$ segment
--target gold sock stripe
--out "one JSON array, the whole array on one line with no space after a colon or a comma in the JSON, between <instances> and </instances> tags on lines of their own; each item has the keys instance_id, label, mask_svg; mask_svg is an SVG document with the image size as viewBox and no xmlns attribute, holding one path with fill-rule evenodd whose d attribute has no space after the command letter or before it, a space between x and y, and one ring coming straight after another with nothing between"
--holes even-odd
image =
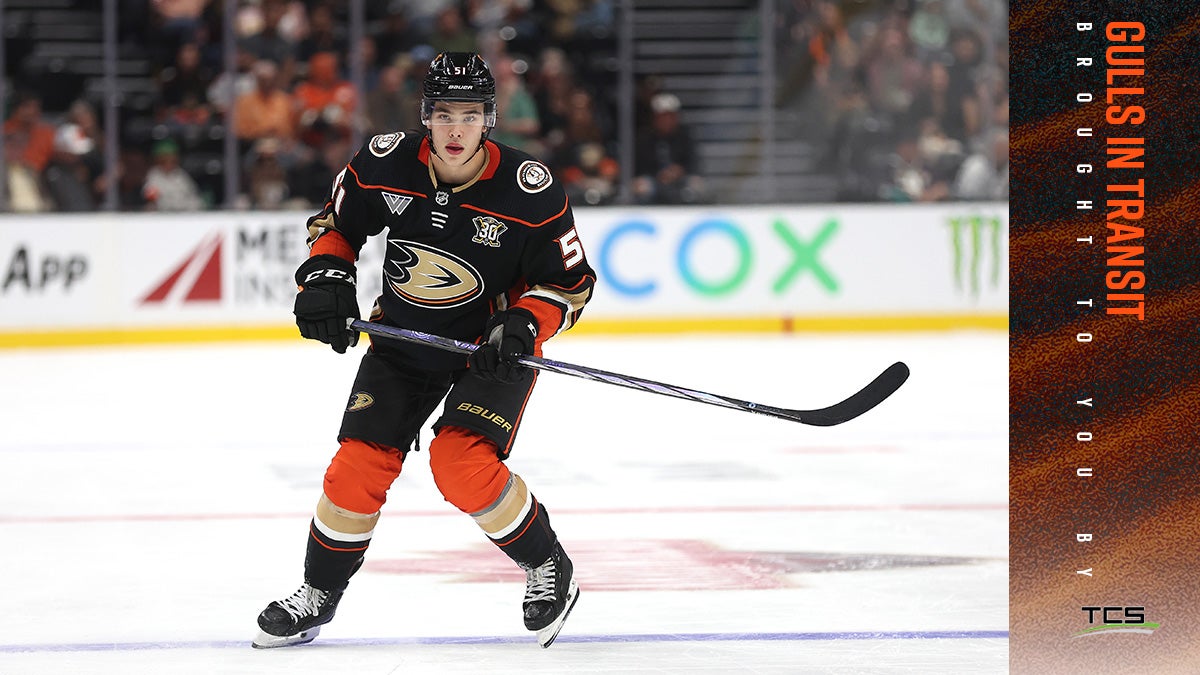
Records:
<instances>
[{"instance_id":1,"label":"gold sock stripe","mask_svg":"<svg viewBox=\"0 0 1200 675\"><path fill-rule=\"evenodd\" d=\"M368 541L373 537L373 528L365 532L357 533L352 533L342 532L334 529L327 524L318 516L313 519L313 523L316 529L324 536L332 540L343 542L352 543Z\"/></svg>"},{"instance_id":2,"label":"gold sock stripe","mask_svg":"<svg viewBox=\"0 0 1200 675\"><path fill-rule=\"evenodd\" d=\"M522 523L529 513L533 504L532 496L523 480L513 472L500 495L494 503L482 511L470 515L491 539L501 539L511 533Z\"/></svg>"}]
</instances>

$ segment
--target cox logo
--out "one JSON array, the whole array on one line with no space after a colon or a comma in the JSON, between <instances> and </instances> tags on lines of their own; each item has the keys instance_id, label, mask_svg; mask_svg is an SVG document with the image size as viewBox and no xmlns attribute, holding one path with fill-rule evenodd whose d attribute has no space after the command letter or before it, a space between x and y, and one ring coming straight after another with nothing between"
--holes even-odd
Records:
<instances>
[{"instance_id":1,"label":"cox logo","mask_svg":"<svg viewBox=\"0 0 1200 675\"><path fill-rule=\"evenodd\" d=\"M622 221L609 231L601 244L597 270L609 288L624 296L639 297L654 293L660 284L656 276L669 271L671 262L685 287L702 296L717 297L733 293L745 285L758 264L754 239L743 226L726 219L710 218L687 227L674 245L673 260L662 260L653 265L638 266L638 272L619 272L615 263L632 247L643 246L658 252L662 250L658 241L664 234L654 222L647 220ZM826 220L809 240L799 235L783 220L778 218L771 223L769 242L765 234L757 234L759 245L777 248L780 243L789 258L782 267L765 272L771 275L771 293L782 295L808 270L828 295L837 294L839 287L838 281L819 258L821 250L839 230L837 218ZM696 251L702 243L708 248L725 247L732 251L734 263L730 271L715 279Z\"/></svg>"}]
</instances>

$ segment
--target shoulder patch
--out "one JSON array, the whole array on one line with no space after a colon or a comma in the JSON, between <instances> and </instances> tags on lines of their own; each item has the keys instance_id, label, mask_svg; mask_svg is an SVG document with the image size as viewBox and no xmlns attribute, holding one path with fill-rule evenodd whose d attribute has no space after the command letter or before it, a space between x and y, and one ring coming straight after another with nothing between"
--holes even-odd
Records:
<instances>
[{"instance_id":1,"label":"shoulder patch","mask_svg":"<svg viewBox=\"0 0 1200 675\"><path fill-rule=\"evenodd\" d=\"M548 187L553 182L553 178L547 167L539 162L528 160L519 165L517 172L517 181L520 188L527 193L533 194L541 191Z\"/></svg>"},{"instance_id":2,"label":"shoulder patch","mask_svg":"<svg viewBox=\"0 0 1200 675\"><path fill-rule=\"evenodd\" d=\"M374 156L382 158L394 150L405 136L405 132L395 132L391 133L376 135L371 140L368 147L370 151Z\"/></svg>"}]
</instances>

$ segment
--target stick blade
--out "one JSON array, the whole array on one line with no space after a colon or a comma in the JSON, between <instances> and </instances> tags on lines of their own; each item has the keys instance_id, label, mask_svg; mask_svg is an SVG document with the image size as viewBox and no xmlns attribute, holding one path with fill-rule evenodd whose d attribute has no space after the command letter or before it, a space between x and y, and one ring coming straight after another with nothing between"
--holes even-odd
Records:
<instances>
[{"instance_id":1,"label":"stick blade","mask_svg":"<svg viewBox=\"0 0 1200 675\"><path fill-rule=\"evenodd\" d=\"M895 362L872 381L855 394L840 402L819 410L794 410L796 420L806 424L816 426L834 426L855 418L870 410L893 394L909 378L910 370L904 362Z\"/></svg>"}]
</instances>

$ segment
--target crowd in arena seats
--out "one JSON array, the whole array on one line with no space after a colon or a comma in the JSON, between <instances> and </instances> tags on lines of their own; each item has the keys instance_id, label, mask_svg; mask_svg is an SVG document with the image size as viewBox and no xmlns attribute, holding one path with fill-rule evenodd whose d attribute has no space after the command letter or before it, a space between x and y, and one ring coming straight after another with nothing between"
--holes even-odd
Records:
<instances>
[{"instance_id":1,"label":"crowd in arena seats","mask_svg":"<svg viewBox=\"0 0 1200 675\"><path fill-rule=\"evenodd\" d=\"M1005 200L1008 196L1008 3L991 0L900 0L888 3L848 3L829 0L791 0L780 24L780 103L797 111L804 124L794 131L821 147L821 162L839 178L840 199L851 201L927 202L953 200Z\"/></svg>"},{"instance_id":2,"label":"crowd in arena seats","mask_svg":"<svg viewBox=\"0 0 1200 675\"><path fill-rule=\"evenodd\" d=\"M372 0L365 3L364 38L353 45L361 59L362 91L354 86L349 0L241 0L233 20L236 44L235 71L226 73L222 40L224 2L217 0L120 0L120 32L123 49L133 45L150 60L154 100L145 110L122 107L117 176L104 175L104 134L93 103L80 96L70 115L42 109L36 82L20 82L5 122L6 155L10 169L9 208L22 211L91 210L103 205L110 178L118 181L119 208L126 210L184 210L225 206L223 162L226 112L232 109L241 183L232 203L241 208L311 208L326 201L332 179L363 142L375 134L399 130L419 131L419 87L428 64L439 51L480 51L496 75L500 120L493 138L535 154L560 172L570 191L584 203L609 203L616 195L615 133L603 120L612 118L613 55L615 51L612 0Z\"/></svg>"},{"instance_id":3,"label":"crowd in arena seats","mask_svg":"<svg viewBox=\"0 0 1200 675\"><path fill-rule=\"evenodd\" d=\"M82 211L100 208L113 181L123 210L185 210L233 205L242 209L313 208L327 200L331 178L372 134L418 129L419 84L433 55L444 50L478 51L489 61L497 80L499 121L492 138L530 152L550 165L576 205L615 204L619 194L614 0L371 0L365 3L364 38L351 45L349 0L240 0L232 23L236 45L233 72L225 72L222 0L119 0L122 54L145 54L153 93L147 105L122 105L116 175L106 174L101 101L80 93L67 110L43 110L36 82L16 82L4 126L9 209L23 211ZM830 0L791 0L781 3L777 100L782 110L795 110L804 124L781 132L812 141L828 171L839 175L842 199L853 201L924 201L1007 198L1007 4L986 0L871 0L849 3ZM680 122L680 99L667 91L638 92L632 201L639 203L696 203L704 192L687 126ZM226 195L223 165L227 111L233 111L239 178L236 195Z\"/></svg>"}]
</instances>

